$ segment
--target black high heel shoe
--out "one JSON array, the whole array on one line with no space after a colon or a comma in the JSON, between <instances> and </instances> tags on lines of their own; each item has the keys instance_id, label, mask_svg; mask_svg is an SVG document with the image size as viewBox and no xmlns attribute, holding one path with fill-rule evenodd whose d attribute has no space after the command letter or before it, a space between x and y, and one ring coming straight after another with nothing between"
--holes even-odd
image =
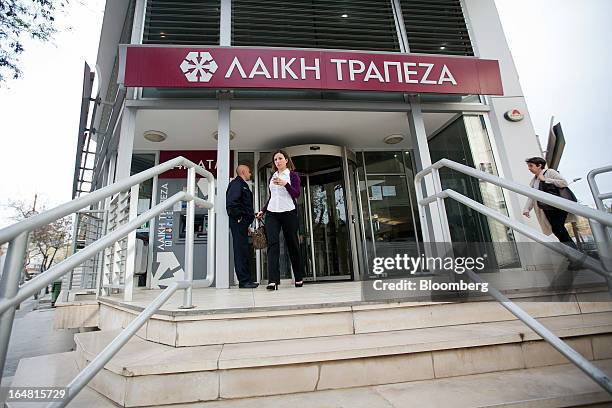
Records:
<instances>
[{"instance_id":1,"label":"black high heel shoe","mask_svg":"<svg viewBox=\"0 0 612 408\"><path fill-rule=\"evenodd\" d=\"M295 282L295 287L303 287L303 283L305 282L301 281L299 282Z\"/></svg>"},{"instance_id":2,"label":"black high heel shoe","mask_svg":"<svg viewBox=\"0 0 612 408\"><path fill-rule=\"evenodd\" d=\"M269 283L266 287L266 289L271 291L276 290L278 290L278 285L275 283Z\"/></svg>"}]
</instances>

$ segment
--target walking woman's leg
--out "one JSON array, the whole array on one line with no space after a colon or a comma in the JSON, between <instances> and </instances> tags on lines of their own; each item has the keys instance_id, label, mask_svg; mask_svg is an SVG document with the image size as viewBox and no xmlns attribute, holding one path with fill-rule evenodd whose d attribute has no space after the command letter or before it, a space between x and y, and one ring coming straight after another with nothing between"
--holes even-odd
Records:
<instances>
[{"instance_id":1,"label":"walking woman's leg","mask_svg":"<svg viewBox=\"0 0 612 408\"><path fill-rule=\"evenodd\" d=\"M300 254L298 235L299 222L296 209L288 212L283 213L282 224L283 233L288 250L296 283L303 280L303 263Z\"/></svg>"},{"instance_id":2,"label":"walking woman's leg","mask_svg":"<svg viewBox=\"0 0 612 408\"><path fill-rule=\"evenodd\" d=\"M265 226L266 226L267 250L267 260L268 282L271 283L280 283L280 279L279 258L280 254L279 241L279 236L281 225L278 214L270 212L268 212L266 216L266 221Z\"/></svg>"},{"instance_id":3,"label":"walking woman's leg","mask_svg":"<svg viewBox=\"0 0 612 408\"><path fill-rule=\"evenodd\" d=\"M565 226L565 221L567 217L567 212L557 209L553 209L549 210L544 210L545 215L551 225L552 232L559 240L561 242L574 248L576 247Z\"/></svg>"}]
</instances>

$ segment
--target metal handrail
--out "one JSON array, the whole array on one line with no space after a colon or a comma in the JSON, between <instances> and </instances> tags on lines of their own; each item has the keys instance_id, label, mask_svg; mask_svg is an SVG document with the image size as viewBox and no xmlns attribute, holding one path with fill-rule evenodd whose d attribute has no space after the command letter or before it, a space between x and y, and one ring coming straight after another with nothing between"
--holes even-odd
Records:
<instances>
[{"instance_id":1,"label":"metal handrail","mask_svg":"<svg viewBox=\"0 0 612 408\"><path fill-rule=\"evenodd\" d=\"M612 214L605 213L541 191L512 181L503 179L499 177L447 159L442 159L432 165L422 170L415 175L415 185L418 187L424 177L428 174L443 167L446 167L481 180L485 181L514 192L545 203L573 214L581 215L586 218L593 219L607 226L612 226ZM417 194L420 195L419 200L423 199L421 190L417 187Z\"/></svg>"},{"instance_id":2,"label":"metal handrail","mask_svg":"<svg viewBox=\"0 0 612 408\"><path fill-rule=\"evenodd\" d=\"M612 192L602 194L599 190L599 188L596 182L595 177L600 174L612 172L612 165L611 165L591 170L587 175L587 180L591 190L597 208L601 211L606 211L605 207L603 203L603 200L612 198Z\"/></svg>"},{"instance_id":3,"label":"metal handrail","mask_svg":"<svg viewBox=\"0 0 612 408\"><path fill-rule=\"evenodd\" d=\"M65 407L89 382L116 354L137 332L147 321L151 317L166 303L177 290L191 287L191 281L182 281L178 282L173 282L165 289L133 320L66 386L66 397L61 401L49 404L48 408L56 408Z\"/></svg>"},{"instance_id":4,"label":"metal handrail","mask_svg":"<svg viewBox=\"0 0 612 408\"><path fill-rule=\"evenodd\" d=\"M194 168L198 174L207 179L210 185L214 185L214 177L206 170L181 156L163 163L110 185L94 191L86 195L54 208L43 212L0 230L0 245L13 239L23 232L28 232L71 214L88 206L95 204L112 195L128 189L135 185L147 180L155 176L172 169L177 166L182 165L188 168Z\"/></svg>"},{"instance_id":5,"label":"metal handrail","mask_svg":"<svg viewBox=\"0 0 612 408\"><path fill-rule=\"evenodd\" d=\"M68 272L110 245L126 236L149 220L157 216L178 202L185 200L186 196L185 192L179 192L134 219L82 249L75 254L69 257L40 274L22 286L14 297L0 299L0 314L4 313L7 309L20 303L58 279Z\"/></svg>"},{"instance_id":6,"label":"metal handrail","mask_svg":"<svg viewBox=\"0 0 612 408\"><path fill-rule=\"evenodd\" d=\"M209 286L214 278L215 260L214 238L209 239L207 276L205 280L193 283L194 216L196 203L209 210L209 237L215 237L214 203L215 183L212 173L182 157L178 157L106 187L0 230L0 245L6 242L10 242L7 254L7 260L0 282L0 373L3 371L16 305L64 275L88 259L129 234L140 226L182 201L187 201L187 225L185 251L185 281L190 282L184 289L183 308L192 308L192 287ZM77 252L20 287L18 285L27 246L28 234L35 229L92 205L115 194L132 188L140 183L180 165L187 167L187 192L179 192L153 207L144 213ZM196 173L208 179L208 200L204 200L196 196L195 183Z\"/></svg>"},{"instance_id":7,"label":"metal handrail","mask_svg":"<svg viewBox=\"0 0 612 408\"><path fill-rule=\"evenodd\" d=\"M600 256L601 263L606 270L612 273L612 229L608 228L597 221L590 220L589 222L594 239L595 239ZM612 172L612 165L607 166L591 170L587 175L588 182L596 207L601 211L606 211L603 200L612 198L612 192L602 194L596 181L595 177L600 174ZM612 294L612 277L608 278L609 287Z\"/></svg>"},{"instance_id":8,"label":"metal handrail","mask_svg":"<svg viewBox=\"0 0 612 408\"><path fill-rule=\"evenodd\" d=\"M451 242L444 204L444 199L451 198L486 216L488 216L557 252L567 255L574 260L578 258L591 269L604 276L610 281L610 272L590 258L583 260L580 252L554 242L544 235L519 222L508 217L451 189L442 190L439 174L439 169L445 167L507 189L572 213L584 216L608 226L612 226L612 215L603 213L577 204L568 200L528 187L452 161L448 159L443 159L415 174L415 184L420 217L425 218L425 208L436 200L438 204L438 213L442 220L444 240ZM566 343L497 290L489 285L489 293L505 308L540 336L609 393L612 394L612 381L609 376L577 352ZM425 176L431 173L433 178L434 194L424 198L421 183ZM471 279L476 282L484 283L483 279L471 270L465 271ZM429 240L429 232L426 223L421 223L424 242Z\"/></svg>"},{"instance_id":9,"label":"metal handrail","mask_svg":"<svg viewBox=\"0 0 612 408\"><path fill-rule=\"evenodd\" d=\"M603 268L597 261L590 257L585 257L585 254L575 249L551 239L542 233L503 214L490 208L451 189L447 189L420 201L423 204L428 204L438 199L450 198L486 216L494 219L504 225L509 227L527 237L530 238L546 247L567 257L579 262L600 275L606 278L612 277L612 273Z\"/></svg>"}]
</instances>

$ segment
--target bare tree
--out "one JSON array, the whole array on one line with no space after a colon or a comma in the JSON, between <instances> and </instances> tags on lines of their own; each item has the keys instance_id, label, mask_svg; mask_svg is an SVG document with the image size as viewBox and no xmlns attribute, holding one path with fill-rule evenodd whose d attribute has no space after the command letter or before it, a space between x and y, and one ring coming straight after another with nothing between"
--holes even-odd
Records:
<instances>
[{"instance_id":1,"label":"bare tree","mask_svg":"<svg viewBox=\"0 0 612 408\"><path fill-rule=\"evenodd\" d=\"M53 222L35 230L30 233L29 242L25 266L34 265L39 265L39 272L43 272L50 268L53 264L62 260L66 255L66 249L70 243L71 235L71 227L72 223L70 218L66 217ZM23 200L10 200L7 207L13 210L15 214L12 218L17 221L20 221L35 215L45 210L45 205L40 205L40 212L36 207L36 195L32 204ZM25 276L27 281L31 276Z\"/></svg>"}]
</instances>

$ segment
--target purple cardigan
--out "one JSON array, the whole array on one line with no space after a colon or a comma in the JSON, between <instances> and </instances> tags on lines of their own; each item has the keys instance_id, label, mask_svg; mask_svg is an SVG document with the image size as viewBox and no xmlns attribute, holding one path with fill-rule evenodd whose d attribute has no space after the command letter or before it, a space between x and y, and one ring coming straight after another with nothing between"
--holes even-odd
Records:
<instances>
[{"instance_id":1,"label":"purple cardigan","mask_svg":"<svg viewBox=\"0 0 612 408\"><path fill-rule=\"evenodd\" d=\"M297 198L299 198L301 191L301 185L299 176L297 172L290 170L290 182L285 185L285 187L292 199L297 210ZM268 181L268 187L269 197L261 211L265 213L267 209L271 196L271 192L269 186L272 176Z\"/></svg>"}]
</instances>

